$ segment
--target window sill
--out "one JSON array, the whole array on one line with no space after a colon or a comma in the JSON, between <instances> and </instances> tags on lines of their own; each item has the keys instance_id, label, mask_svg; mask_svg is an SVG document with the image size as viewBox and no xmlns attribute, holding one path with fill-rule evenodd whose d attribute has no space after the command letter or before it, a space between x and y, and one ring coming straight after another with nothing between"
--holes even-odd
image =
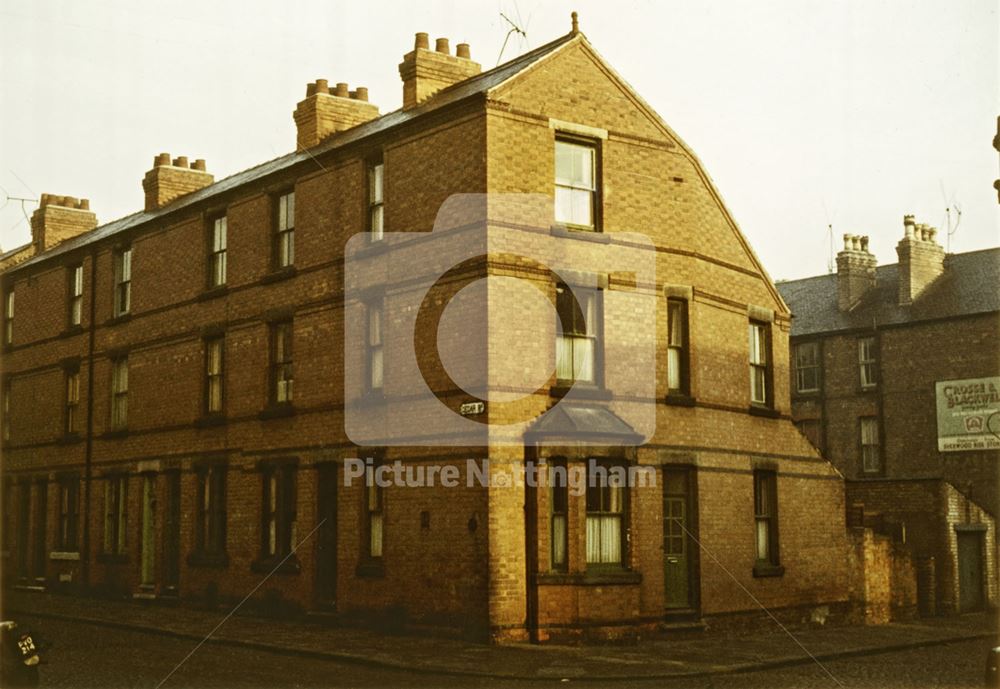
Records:
<instances>
[{"instance_id":1,"label":"window sill","mask_svg":"<svg viewBox=\"0 0 1000 689\"><path fill-rule=\"evenodd\" d=\"M106 553L97 553L97 562L104 564L128 564L128 558L126 554Z\"/></svg>"},{"instance_id":2,"label":"window sill","mask_svg":"<svg viewBox=\"0 0 1000 689\"><path fill-rule=\"evenodd\" d=\"M798 391L794 391L792 395L792 399L811 399L816 398L820 396L821 390L815 389L816 390Z\"/></svg>"},{"instance_id":3,"label":"window sill","mask_svg":"<svg viewBox=\"0 0 1000 689\"><path fill-rule=\"evenodd\" d=\"M381 390L377 391L368 391L355 399L353 403L357 404L363 407L384 405L386 402L386 397L384 391Z\"/></svg>"},{"instance_id":4,"label":"window sill","mask_svg":"<svg viewBox=\"0 0 1000 689\"><path fill-rule=\"evenodd\" d=\"M228 295L229 291L229 287L226 284L214 287L208 288L196 297L196 301L202 302Z\"/></svg>"},{"instance_id":5,"label":"window sill","mask_svg":"<svg viewBox=\"0 0 1000 689\"><path fill-rule=\"evenodd\" d=\"M748 412L751 416L755 416L767 418L780 418L780 412L770 407L761 406L752 404L748 407Z\"/></svg>"},{"instance_id":6,"label":"window sill","mask_svg":"<svg viewBox=\"0 0 1000 689\"><path fill-rule=\"evenodd\" d=\"M74 336L85 332L81 324L76 324L74 325L70 325L60 333L60 337L64 338Z\"/></svg>"},{"instance_id":7,"label":"window sill","mask_svg":"<svg viewBox=\"0 0 1000 689\"><path fill-rule=\"evenodd\" d=\"M283 556L258 559L251 563L251 571L256 573L288 575L298 575L301 571L301 567L297 557L293 555L282 561Z\"/></svg>"},{"instance_id":8,"label":"window sill","mask_svg":"<svg viewBox=\"0 0 1000 689\"><path fill-rule=\"evenodd\" d=\"M80 442L82 438L79 433L75 432L71 432L65 434L56 441L61 445L67 445L74 444Z\"/></svg>"},{"instance_id":9,"label":"window sill","mask_svg":"<svg viewBox=\"0 0 1000 689\"><path fill-rule=\"evenodd\" d=\"M77 551L51 551L48 558L53 561L80 561L80 553Z\"/></svg>"},{"instance_id":10,"label":"window sill","mask_svg":"<svg viewBox=\"0 0 1000 689\"><path fill-rule=\"evenodd\" d=\"M188 565L194 567L219 568L224 568L228 567L229 563L228 555L224 552L217 553L199 552L191 552L186 559Z\"/></svg>"},{"instance_id":11,"label":"window sill","mask_svg":"<svg viewBox=\"0 0 1000 689\"><path fill-rule=\"evenodd\" d=\"M548 585L600 586L629 585L636 585L642 583L642 576L639 572L621 569L590 569L584 573L540 573L536 575L537 584Z\"/></svg>"},{"instance_id":12,"label":"window sill","mask_svg":"<svg viewBox=\"0 0 1000 689\"><path fill-rule=\"evenodd\" d=\"M385 577L384 563L380 560L374 560L362 563L357 566L355 574L360 578L368 578L372 579Z\"/></svg>"},{"instance_id":13,"label":"window sill","mask_svg":"<svg viewBox=\"0 0 1000 689\"><path fill-rule=\"evenodd\" d=\"M784 575L785 569L783 566L769 563L763 563L759 562L754 565L753 572L754 578L780 577Z\"/></svg>"},{"instance_id":14,"label":"window sill","mask_svg":"<svg viewBox=\"0 0 1000 689\"><path fill-rule=\"evenodd\" d=\"M560 398L564 397L572 391L575 398L597 400L609 400L613 399L613 394L609 389L594 386L589 384L580 383L576 384L563 382L559 382L550 389L550 396Z\"/></svg>"},{"instance_id":15,"label":"window sill","mask_svg":"<svg viewBox=\"0 0 1000 689\"><path fill-rule=\"evenodd\" d=\"M214 413L212 414L207 414L195 420L194 425L197 428L206 428L222 426L226 424L228 420L224 414L218 413Z\"/></svg>"},{"instance_id":16,"label":"window sill","mask_svg":"<svg viewBox=\"0 0 1000 689\"><path fill-rule=\"evenodd\" d=\"M599 243L609 244L611 240L610 236L595 227L578 226L563 224L556 224L551 226L550 231L553 236L567 238L577 239Z\"/></svg>"},{"instance_id":17,"label":"window sill","mask_svg":"<svg viewBox=\"0 0 1000 689\"><path fill-rule=\"evenodd\" d=\"M259 280L259 284L269 284L285 280L294 277L297 273L297 268L293 265L275 268L270 272L262 276Z\"/></svg>"},{"instance_id":18,"label":"window sill","mask_svg":"<svg viewBox=\"0 0 1000 689\"><path fill-rule=\"evenodd\" d=\"M128 436L129 432L130 431L126 428L114 430L104 432L101 437L104 439L113 439L124 438Z\"/></svg>"},{"instance_id":19,"label":"window sill","mask_svg":"<svg viewBox=\"0 0 1000 689\"><path fill-rule=\"evenodd\" d=\"M259 414L259 419L264 420L290 417L295 415L295 408L291 402L286 403L273 403L264 409Z\"/></svg>"},{"instance_id":20,"label":"window sill","mask_svg":"<svg viewBox=\"0 0 1000 689\"><path fill-rule=\"evenodd\" d=\"M665 403L672 406L693 407L697 404L695 398L689 395L681 393L669 393L665 399Z\"/></svg>"},{"instance_id":21,"label":"window sill","mask_svg":"<svg viewBox=\"0 0 1000 689\"><path fill-rule=\"evenodd\" d=\"M868 394L877 392L879 386L875 385L871 385L867 386L859 386L858 391L861 394Z\"/></svg>"},{"instance_id":22,"label":"window sill","mask_svg":"<svg viewBox=\"0 0 1000 689\"><path fill-rule=\"evenodd\" d=\"M384 237L377 239L372 239L369 233L368 240L364 246L357 249L349 258L363 258L383 254L389 250L389 246Z\"/></svg>"},{"instance_id":23,"label":"window sill","mask_svg":"<svg viewBox=\"0 0 1000 689\"><path fill-rule=\"evenodd\" d=\"M105 322L104 326L112 326L128 322L132 319L132 315L130 311L126 313L120 314L109 319Z\"/></svg>"}]
</instances>

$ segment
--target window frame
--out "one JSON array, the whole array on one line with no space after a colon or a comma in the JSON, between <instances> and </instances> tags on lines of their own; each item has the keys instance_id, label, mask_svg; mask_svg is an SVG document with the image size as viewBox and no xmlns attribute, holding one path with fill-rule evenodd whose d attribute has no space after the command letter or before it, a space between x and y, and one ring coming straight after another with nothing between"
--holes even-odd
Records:
<instances>
[{"instance_id":1,"label":"window frame","mask_svg":"<svg viewBox=\"0 0 1000 689\"><path fill-rule=\"evenodd\" d=\"M203 409L206 416L219 416L225 413L225 375L226 371L225 362L226 339L224 334L218 333L205 338L204 343L204 398ZM218 359L218 370L214 370L213 364L215 360L213 349L216 344L219 348ZM217 395L218 400L217 407L212 403ZM217 385L218 390L215 396L214 389Z\"/></svg>"},{"instance_id":2,"label":"window frame","mask_svg":"<svg viewBox=\"0 0 1000 689\"><path fill-rule=\"evenodd\" d=\"M859 421L859 456L861 467L861 472L866 475L880 475L884 474L884 468L879 419L877 416L860 416ZM869 458L872 454L876 464L875 468L869 468ZM866 439L866 425L871 432ZM865 442L873 438L874 442Z\"/></svg>"},{"instance_id":3,"label":"window frame","mask_svg":"<svg viewBox=\"0 0 1000 689\"><path fill-rule=\"evenodd\" d=\"M102 554L110 556L123 556L127 553L128 474L110 474L105 477L105 492L104 501Z\"/></svg>"},{"instance_id":4,"label":"window frame","mask_svg":"<svg viewBox=\"0 0 1000 689\"><path fill-rule=\"evenodd\" d=\"M80 367L76 365L65 369L64 378L64 431L67 436L80 433L78 426L78 415L80 403L80 390L81 376Z\"/></svg>"},{"instance_id":5,"label":"window frame","mask_svg":"<svg viewBox=\"0 0 1000 689\"><path fill-rule=\"evenodd\" d=\"M774 404L773 377L773 362L770 324L765 322L751 319L748 324L748 358L750 374L750 403L752 407L772 409ZM764 388L763 400L755 398L757 379L755 374L760 372L760 381ZM755 353L760 353L762 349L763 361L755 361ZM762 333L761 339L757 339L754 335L758 332Z\"/></svg>"},{"instance_id":6,"label":"window frame","mask_svg":"<svg viewBox=\"0 0 1000 689\"><path fill-rule=\"evenodd\" d=\"M552 470L549 475L553 477L550 487L549 498L549 504L550 570L554 572L569 572L569 503L568 464L565 459L558 458L548 462ZM560 549L562 558L558 557Z\"/></svg>"},{"instance_id":7,"label":"window frame","mask_svg":"<svg viewBox=\"0 0 1000 689\"><path fill-rule=\"evenodd\" d=\"M0 400L0 411L2 411L2 417L0 417L0 424L2 424L2 428L0 428L0 437L5 444L11 440L12 381L10 374L5 374L2 379L2 390L0 390L0 396L3 396Z\"/></svg>"},{"instance_id":8,"label":"window frame","mask_svg":"<svg viewBox=\"0 0 1000 689\"><path fill-rule=\"evenodd\" d=\"M201 558L224 558L227 550L227 526L226 499L228 476L228 467L223 461L199 463L195 468L196 484L196 500L194 526L194 553Z\"/></svg>"},{"instance_id":9,"label":"window frame","mask_svg":"<svg viewBox=\"0 0 1000 689\"><path fill-rule=\"evenodd\" d=\"M384 393L385 377L385 307L384 300L380 298L368 301L365 305L366 330L364 355L365 375L365 393L371 395L379 395ZM376 360L377 357L380 379L377 386L375 382ZM377 338L373 331L373 323L378 320L378 329Z\"/></svg>"},{"instance_id":10,"label":"window frame","mask_svg":"<svg viewBox=\"0 0 1000 689\"><path fill-rule=\"evenodd\" d=\"M129 385L128 354L121 354L111 359L111 379L110 390L111 396L110 415L110 427L112 431L121 431L127 429L129 411L128 406Z\"/></svg>"},{"instance_id":11,"label":"window frame","mask_svg":"<svg viewBox=\"0 0 1000 689\"><path fill-rule=\"evenodd\" d=\"M61 552L79 552L79 538L80 478L76 475L59 477L58 482L59 492L57 536L56 549Z\"/></svg>"},{"instance_id":12,"label":"window frame","mask_svg":"<svg viewBox=\"0 0 1000 689\"><path fill-rule=\"evenodd\" d=\"M274 206L274 227L273 266L277 271L292 268L295 264L295 190L293 188L278 193L275 197ZM289 215L292 220L288 224Z\"/></svg>"},{"instance_id":13,"label":"window frame","mask_svg":"<svg viewBox=\"0 0 1000 689\"><path fill-rule=\"evenodd\" d=\"M292 556L296 545L294 541L297 518L296 507L296 498L297 466L290 462L274 462L261 465L260 471L262 479L261 528L261 539L260 546L261 560L265 562L276 562Z\"/></svg>"},{"instance_id":14,"label":"window frame","mask_svg":"<svg viewBox=\"0 0 1000 689\"><path fill-rule=\"evenodd\" d=\"M210 216L208 224L208 264L207 287L210 290L226 288L228 281L228 218L226 214Z\"/></svg>"},{"instance_id":15,"label":"window frame","mask_svg":"<svg viewBox=\"0 0 1000 689\"><path fill-rule=\"evenodd\" d=\"M15 312L15 290L12 285L5 294L4 301L4 328L3 341L4 345L9 347L13 345L13 335Z\"/></svg>"},{"instance_id":16,"label":"window frame","mask_svg":"<svg viewBox=\"0 0 1000 689\"><path fill-rule=\"evenodd\" d=\"M668 396L675 397L690 397L690 350L689 327L689 303L687 299L676 297L667 297L667 336L666 340L667 352L667 382ZM678 351L677 357L679 369L678 374L679 387L671 387L670 382L671 351ZM679 310L680 324L679 334L681 342L677 344L673 343L674 330L673 325L674 309Z\"/></svg>"},{"instance_id":17,"label":"window frame","mask_svg":"<svg viewBox=\"0 0 1000 689\"><path fill-rule=\"evenodd\" d=\"M857 344L860 390L871 390L877 388L879 375L878 362L878 348L877 341L874 335L868 335L857 338Z\"/></svg>"},{"instance_id":18,"label":"window frame","mask_svg":"<svg viewBox=\"0 0 1000 689\"><path fill-rule=\"evenodd\" d=\"M554 219L556 224L573 230L594 232L599 233L603 231L602 214L603 210L601 201L602 193L602 169L601 156L602 148L600 140L557 131L553 147L553 185ZM591 152L591 162L592 188L559 183L560 179L558 167L558 150L560 145L574 146L587 149ZM590 225L571 222L559 218L558 192L560 188L572 191L587 191L590 195L590 211L591 221Z\"/></svg>"},{"instance_id":19,"label":"window frame","mask_svg":"<svg viewBox=\"0 0 1000 689\"><path fill-rule=\"evenodd\" d=\"M556 388L565 388L577 386L588 388L602 389L604 385L603 347L604 337L603 306L603 290L598 287L572 286L559 282L556 286L555 301L555 308L559 329L556 333L555 356ZM590 340L592 356L591 362L592 380L577 379L576 364L576 340ZM571 351L573 378L565 378L559 373L561 340L571 340ZM593 305L593 323L588 322L586 313L591 300ZM584 322L585 331L581 332L575 331L577 316ZM564 311L567 307L571 309L568 328ZM570 300L560 305L560 295ZM586 297L587 304L580 304L580 297Z\"/></svg>"},{"instance_id":20,"label":"window frame","mask_svg":"<svg viewBox=\"0 0 1000 689\"><path fill-rule=\"evenodd\" d=\"M366 230L369 235L369 242L374 243L384 240L385 231L385 165L382 156L368 160L366 167Z\"/></svg>"},{"instance_id":21,"label":"window frame","mask_svg":"<svg viewBox=\"0 0 1000 689\"><path fill-rule=\"evenodd\" d=\"M598 466L605 468L607 478L611 479L614 475L609 471L614 467L621 467L627 471L627 465L619 461L589 460L586 467L587 479L584 499L585 511L584 525L585 529L584 538L585 543L584 554L585 567L589 571L613 570L619 571L628 569L629 555L630 494L627 478L621 486L599 485L590 475L592 468ZM609 517L618 519L618 560L591 560L590 526L591 518L601 520ZM607 502L612 502L610 489L620 490L619 509L608 509L605 499L605 489L608 489ZM603 542L596 545L597 552L602 551ZM597 490L597 501L591 500Z\"/></svg>"},{"instance_id":22,"label":"window frame","mask_svg":"<svg viewBox=\"0 0 1000 689\"><path fill-rule=\"evenodd\" d=\"M385 488L377 483L375 479L376 468L381 464L366 467L366 478L362 498L363 504L365 545L363 549L364 561L371 563L379 563L384 562L385 546ZM378 523L377 532L374 526Z\"/></svg>"},{"instance_id":23,"label":"window frame","mask_svg":"<svg viewBox=\"0 0 1000 689\"><path fill-rule=\"evenodd\" d=\"M270 404L275 405L292 405L294 398L294 334L293 319L289 318L270 323L269 379L270 378L269 392Z\"/></svg>"},{"instance_id":24,"label":"window frame","mask_svg":"<svg viewBox=\"0 0 1000 689\"><path fill-rule=\"evenodd\" d=\"M114 291L113 296L113 318L125 317L131 313L131 292L133 247L129 245L116 249L113 254Z\"/></svg>"},{"instance_id":25,"label":"window frame","mask_svg":"<svg viewBox=\"0 0 1000 689\"><path fill-rule=\"evenodd\" d=\"M782 574L784 570L781 565L779 527L779 511L777 471L773 469L754 469L753 474L754 543L754 553L755 557L754 576L772 576ZM767 555L762 557L760 545L761 526L762 522L765 527L764 533L767 543Z\"/></svg>"},{"instance_id":26,"label":"window frame","mask_svg":"<svg viewBox=\"0 0 1000 689\"><path fill-rule=\"evenodd\" d=\"M67 306L68 312L68 326L71 328L77 328L82 326L84 289L84 268L83 263L78 263L68 268L67 272L68 276L68 302Z\"/></svg>"},{"instance_id":27,"label":"window frame","mask_svg":"<svg viewBox=\"0 0 1000 689\"><path fill-rule=\"evenodd\" d=\"M793 349L793 358L795 373L795 393L799 395L808 395L820 392L822 387L822 355L820 341L813 340L794 344ZM813 361L804 366L800 360L800 351L808 351L804 348L811 348L813 355ZM812 372L814 376L814 387L803 387L804 373Z\"/></svg>"}]
</instances>

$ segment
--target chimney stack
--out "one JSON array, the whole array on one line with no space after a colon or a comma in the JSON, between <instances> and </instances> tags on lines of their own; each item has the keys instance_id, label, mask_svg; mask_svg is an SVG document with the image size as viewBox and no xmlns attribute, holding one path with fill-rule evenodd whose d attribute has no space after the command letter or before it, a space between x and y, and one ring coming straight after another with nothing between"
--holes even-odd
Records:
<instances>
[{"instance_id":1,"label":"chimney stack","mask_svg":"<svg viewBox=\"0 0 1000 689\"><path fill-rule=\"evenodd\" d=\"M146 173L142 183L145 194L145 211L151 211L161 208L177 199L214 183L214 176L206 172L205 160L197 158L192 165L186 156L180 156L172 160L169 153L162 153L154 158L154 167Z\"/></svg>"},{"instance_id":2,"label":"chimney stack","mask_svg":"<svg viewBox=\"0 0 1000 689\"><path fill-rule=\"evenodd\" d=\"M944 269L945 250L936 241L937 229L925 224L916 223L913 215L904 215L904 236L897 245L899 284L898 301L900 305L910 304L917 299L936 278L941 275Z\"/></svg>"},{"instance_id":3,"label":"chimney stack","mask_svg":"<svg viewBox=\"0 0 1000 689\"><path fill-rule=\"evenodd\" d=\"M315 83L307 85L306 98L298 103L293 115L297 130L297 145L298 151L311 148L333 134L353 127L378 117L379 113L377 106L368 102L368 91L366 87L357 87L353 92L345 82L338 83L333 87L329 87L327 79L317 79Z\"/></svg>"},{"instance_id":4,"label":"chimney stack","mask_svg":"<svg viewBox=\"0 0 1000 689\"><path fill-rule=\"evenodd\" d=\"M866 292L875 286L877 261L875 257L869 250L869 238L864 236L844 234L844 248L837 256L838 296L838 306L841 311L847 311L857 304Z\"/></svg>"},{"instance_id":5,"label":"chimney stack","mask_svg":"<svg viewBox=\"0 0 1000 689\"><path fill-rule=\"evenodd\" d=\"M405 55L399 67L400 75L403 81L403 110L415 107L440 90L480 73L482 67L472 60L469 45L465 43L457 44L455 56L450 53L449 39L445 38L436 38L435 49L430 51L428 33L417 33L413 50Z\"/></svg>"},{"instance_id":6,"label":"chimney stack","mask_svg":"<svg viewBox=\"0 0 1000 689\"><path fill-rule=\"evenodd\" d=\"M78 199L74 197L42 194L39 207L33 213L30 220L34 250L36 254L41 253L64 241L94 229L97 225L96 215L90 210L88 199Z\"/></svg>"}]
</instances>

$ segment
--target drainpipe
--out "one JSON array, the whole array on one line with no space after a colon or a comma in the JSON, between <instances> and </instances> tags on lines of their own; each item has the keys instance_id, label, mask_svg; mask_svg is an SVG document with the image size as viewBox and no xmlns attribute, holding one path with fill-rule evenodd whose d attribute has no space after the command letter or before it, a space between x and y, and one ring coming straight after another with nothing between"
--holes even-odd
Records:
<instances>
[{"instance_id":1,"label":"drainpipe","mask_svg":"<svg viewBox=\"0 0 1000 689\"><path fill-rule=\"evenodd\" d=\"M88 334L87 368L88 372L87 401L87 414L85 448L84 495L83 524L83 552L81 556L81 566L84 591L90 589L90 527L93 439L94 405L94 361L96 318L97 250L93 249L91 253L90 299Z\"/></svg>"}]
</instances>

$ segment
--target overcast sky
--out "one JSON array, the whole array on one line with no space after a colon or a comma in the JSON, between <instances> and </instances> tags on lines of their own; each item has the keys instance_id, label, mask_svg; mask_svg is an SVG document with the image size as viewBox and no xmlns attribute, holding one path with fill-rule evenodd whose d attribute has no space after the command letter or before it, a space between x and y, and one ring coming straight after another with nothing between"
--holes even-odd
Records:
<instances>
[{"instance_id":1,"label":"overcast sky","mask_svg":"<svg viewBox=\"0 0 1000 689\"><path fill-rule=\"evenodd\" d=\"M399 107L402 93L397 66L418 30L472 44L472 56L486 68L496 65L508 28L501 11L526 29L527 39L512 35L503 54L505 60L568 32L573 8L588 39L696 152L773 279L793 278L826 272L830 252L827 232L868 234L880 263L894 262L904 212L939 227L945 244L946 207L961 208L961 225L951 239L951 251L967 251L1000 244L997 197L991 183L998 175L998 155L991 145L999 112L997 0L737 0L597 2L588 1L484 0L477 2L217 2L178 0L167 2L4 0L0 7L0 196L36 198L44 192L88 198L101 224L142 208L141 178L159 151L205 159L216 180L294 149L292 110L315 78L364 86L384 114ZM0 245L7 250L31 238L19 201L0 207Z\"/></svg>"}]
</instances>

